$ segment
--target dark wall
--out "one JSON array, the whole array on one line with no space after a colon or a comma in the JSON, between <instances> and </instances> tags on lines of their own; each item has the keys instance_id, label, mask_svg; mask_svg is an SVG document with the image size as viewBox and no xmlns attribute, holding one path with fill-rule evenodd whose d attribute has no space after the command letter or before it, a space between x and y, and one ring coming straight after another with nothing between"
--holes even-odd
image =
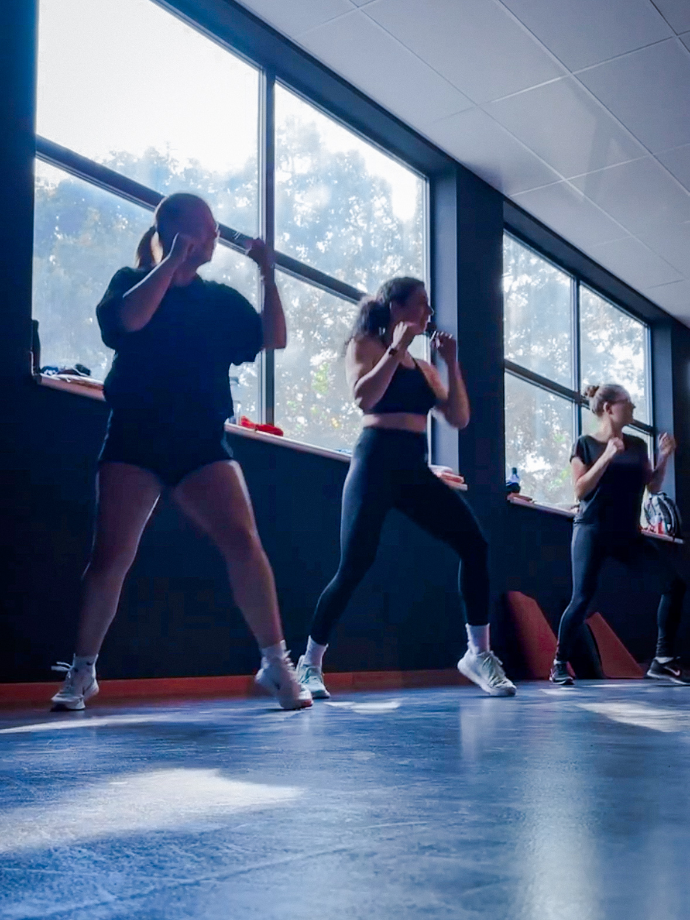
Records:
<instances>
[{"instance_id":1,"label":"dark wall","mask_svg":"<svg viewBox=\"0 0 690 920\"><path fill-rule=\"evenodd\" d=\"M103 403L37 386L29 377L29 347L35 8L32 0L5 0L0 6L1 75L0 132L3 136L2 243L3 276L11 281L2 294L3 326L0 355L3 398L0 408L0 511L3 522L0 570L0 646L6 650L4 681L48 680L52 661L72 655L80 575L87 558L92 514L95 461L107 417ZM490 540L495 644L511 665L519 667L500 602L502 591L515 588L537 597L554 625L570 593L569 544L571 525L567 519L507 505L503 492L503 339L501 298L503 198L464 169L445 175L431 204L445 231L432 248L433 265L444 277L434 292L440 324L458 331L461 357L473 405L472 425L458 437L447 429L434 432L439 462L459 463L470 484L469 500ZM103 677L246 673L257 667L257 651L233 603L219 555L165 500L146 532L100 661ZM333 639L329 665L333 670L451 667L465 646L456 587L457 564L451 553L397 515L390 515L377 560ZM342 462L236 437L233 446L247 478L264 544L274 566L288 642L295 653L301 652L316 599L337 566L340 495L347 466ZM606 576L596 603L639 659L650 656L653 646L655 595L612 567ZM668 407L673 387L673 424L680 445L677 468L681 473L690 454L690 331L657 313L665 331L666 376L657 397ZM676 496L690 520L690 484L679 474ZM683 550L663 547L677 555L686 568Z\"/></svg>"}]
</instances>

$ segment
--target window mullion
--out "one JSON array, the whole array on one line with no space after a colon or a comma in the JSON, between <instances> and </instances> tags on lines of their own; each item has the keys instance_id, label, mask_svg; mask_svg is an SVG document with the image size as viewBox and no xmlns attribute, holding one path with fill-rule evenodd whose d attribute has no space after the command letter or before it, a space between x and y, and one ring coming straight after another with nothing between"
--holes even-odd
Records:
<instances>
[{"instance_id":1,"label":"window mullion","mask_svg":"<svg viewBox=\"0 0 690 920\"><path fill-rule=\"evenodd\" d=\"M273 72L264 71L261 79L260 134L261 167L260 171L261 195L260 234L270 251L274 251L275 241L275 111L274 100L275 76ZM273 424L275 419L275 356L273 351L263 351L260 378L261 382L260 393L261 421ZM275 271L272 265L265 280L267 284L275 284Z\"/></svg>"}]
</instances>

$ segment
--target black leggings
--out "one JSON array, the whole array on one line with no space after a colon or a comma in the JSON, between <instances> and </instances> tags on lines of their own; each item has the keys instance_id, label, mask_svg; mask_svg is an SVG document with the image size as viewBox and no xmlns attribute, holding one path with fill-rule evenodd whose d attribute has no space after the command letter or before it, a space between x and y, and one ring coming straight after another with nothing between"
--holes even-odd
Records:
<instances>
[{"instance_id":1,"label":"black leggings","mask_svg":"<svg viewBox=\"0 0 690 920\"><path fill-rule=\"evenodd\" d=\"M460 556L459 587L469 625L484 625L488 623L489 580L488 573L488 546L473 513L459 494L441 481L428 467L426 435L366 427L357 442L343 492L341 530L341 558L337 573L320 597L309 633L315 642L325 645L333 628L344 611L353 593L374 561L384 520L390 509L397 508L429 533L449 545Z\"/></svg>"},{"instance_id":2,"label":"black leggings","mask_svg":"<svg viewBox=\"0 0 690 920\"><path fill-rule=\"evenodd\" d=\"M631 569L645 576L650 575L656 580L662 592L657 614L658 633L656 655L663 657L673 657L675 641L680 621L686 586L671 564L648 539L638 533L630 535L615 535L602 531L600 527L584 524L574 524L571 554L572 558L573 588L572 598L561 619L559 630L557 659L568 662L577 633L585 619L588 607L595 593L598 579L604 561L608 556L617 559Z\"/></svg>"}]
</instances>

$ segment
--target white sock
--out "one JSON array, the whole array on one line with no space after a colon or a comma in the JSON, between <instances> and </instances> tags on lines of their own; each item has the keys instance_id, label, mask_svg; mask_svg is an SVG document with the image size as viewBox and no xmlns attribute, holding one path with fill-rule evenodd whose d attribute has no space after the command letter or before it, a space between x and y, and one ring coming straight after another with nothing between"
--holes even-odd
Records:
<instances>
[{"instance_id":1,"label":"white sock","mask_svg":"<svg viewBox=\"0 0 690 920\"><path fill-rule=\"evenodd\" d=\"M95 665L98 655L88 656L79 656L74 653L72 667L76 670L88 669L93 670L95 669Z\"/></svg>"},{"instance_id":2,"label":"white sock","mask_svg":"<svg viewBox=\"0 0 690 920\"><path fill-rule=\"evenodd\" d=\"M287 649L285 640L281 640L281 641L271 646L260 649L262 657L268 660L283 660L287 655Z\"/></svg>"},{"instance_id":3,"label":"white sock","mask_svg":"<svg viewBox=\"0 0 690 920\"><path fill-rule=\"evenodd\" d=\"M466 629L468 637L468 643L470 649L474 655L490 651L490 640L489 636L490 630L489 624L478 626L473 626L466 623Z\"/></svg>"},{"instance_id":4,"label":"white sock","mask_svg":"<svg viewBox=\"0 0 690 920\"><path fill-rule=\"evenodd\" d=\"M304 656L303 663L308 666L322 668L323 657L328 645L321 645L317 643L309 636L307 647Z\"/></svg>"},{"instance_id":5,"label":"white sock","mask_svg":"<svg viewBox=\"0 0 690 920\"><path fill-rule=\"evenodd\" d=\"M656 661L660 663L661 664L665 664L670 662L674 660L673 657L663 656L656 656Z\"/></svg>"}]
</instances>

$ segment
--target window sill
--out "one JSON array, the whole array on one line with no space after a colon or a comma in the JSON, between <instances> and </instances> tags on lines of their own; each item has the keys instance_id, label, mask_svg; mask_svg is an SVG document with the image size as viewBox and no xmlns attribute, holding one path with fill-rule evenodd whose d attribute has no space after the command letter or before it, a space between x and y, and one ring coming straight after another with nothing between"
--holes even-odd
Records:
<instances>
[{"instance_id":1,"label":"window sill","mask_svg":"<svg viewBox=\"0 0 690 920\"><path fill-rule=\"evenodd\" d=\"M565 509L547 503L527 501L521 499L512 494L507 494L507 500L510 504L569 518L572 520L575 516L575 511ZM644 536L649 537L664 542L679 544L684 544L683 538L676 538L643 530L641 531Z\"/></svg>"},{"instance_id":2,"label":"window sill","mask_svg":"<svg viewBox=\"0 0 690 920\"><path fill-rule=\"evenodd\" d=\"M301 452L349 463L351 458L351 454L320 447L286 437L253 430L236 424L226 423L225 430L231 435L280 446ZM91 378L61 378L45 375L34 378L39 385L93 399L104 401L102 385L96 382L84 383ZM450 487L459 491L467 491L467 484L447 483Z\"/></svg>"}]
</instances>

